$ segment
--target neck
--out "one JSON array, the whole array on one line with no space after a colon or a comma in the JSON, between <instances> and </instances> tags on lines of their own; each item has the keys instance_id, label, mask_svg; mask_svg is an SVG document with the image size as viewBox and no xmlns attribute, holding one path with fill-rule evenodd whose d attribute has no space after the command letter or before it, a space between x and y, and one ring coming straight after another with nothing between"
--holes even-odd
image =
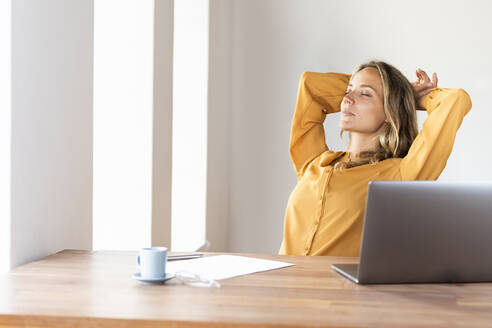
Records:
<instances>
[{"instance_id":1,"label":"neck","mask_svg":"<svg viewBox=\"0 0 492 328\"><path fill-rule=\"evenodd\" d=\"M379 144L378 137L378 133L370 135L354 132L350 132L350 140L349 145L346 152L350 153L352 158L358 155L362 152L371 151L377 151Z\"/></svg>"}]
</instances>

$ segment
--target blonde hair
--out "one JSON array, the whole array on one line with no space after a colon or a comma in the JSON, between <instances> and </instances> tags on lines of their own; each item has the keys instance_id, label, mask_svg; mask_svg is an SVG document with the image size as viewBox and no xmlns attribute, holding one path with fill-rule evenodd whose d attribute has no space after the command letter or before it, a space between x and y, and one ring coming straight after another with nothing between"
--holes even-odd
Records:
<instances>
[{"instance_id":1,"label":"blonde hair","mask_svg":"<svg viewBox=\"0 0 492 328\"><path fill-rule=\"evenodd\" d=\"M375 151L361 152L356 159L351 159L347 162L339 162L335 164L335 169L342 169L368 164L374 164L388 158L400 158L405 156L418 133L416 113L416 96L413 87L409 81L398 69L391 65L382 61L376 61L372 60L358 66L352 75L353 76L360 71L366 68L374 68L378 70L383 86L383 107L387 122L384 126L384 131L378 136L379 142L379 148ZM341 130L340 137L345 130Z\"/></svg>"}]
</instances>

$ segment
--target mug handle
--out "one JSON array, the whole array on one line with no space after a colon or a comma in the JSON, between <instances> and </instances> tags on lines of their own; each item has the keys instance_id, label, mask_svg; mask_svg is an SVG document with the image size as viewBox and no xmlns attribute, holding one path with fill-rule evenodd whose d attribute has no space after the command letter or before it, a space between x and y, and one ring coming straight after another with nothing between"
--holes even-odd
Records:
<instances>
[{"instance_id":1,"label":"mug handle","mask_svg":"<svg viewBox=\"0 0 492 328\"><path fill-rule=\"evenodd\" d=\"M140 259L140 255L138 255L137 258L137 266L140 270L141 268Z\"/></svg>"}]
</instances>

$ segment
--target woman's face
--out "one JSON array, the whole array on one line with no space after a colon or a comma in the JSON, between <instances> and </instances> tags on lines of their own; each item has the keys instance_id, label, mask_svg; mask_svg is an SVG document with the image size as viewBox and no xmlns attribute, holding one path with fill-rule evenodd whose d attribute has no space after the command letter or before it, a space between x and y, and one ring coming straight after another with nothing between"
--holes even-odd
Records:
<instances>
[{"instance_id":1,"label":"woman's face","mask_svg":"<svg viewBox=\"0 0 492 328\"><path fill-rule=\"evenodd\" d=\"M346 131L372 135L376 134L383 124L386 118L383 107L383 85L377 68L365 68L351 77L345 96L341 104L341 109L340 128Z\"/></svg>"}]
</instances>

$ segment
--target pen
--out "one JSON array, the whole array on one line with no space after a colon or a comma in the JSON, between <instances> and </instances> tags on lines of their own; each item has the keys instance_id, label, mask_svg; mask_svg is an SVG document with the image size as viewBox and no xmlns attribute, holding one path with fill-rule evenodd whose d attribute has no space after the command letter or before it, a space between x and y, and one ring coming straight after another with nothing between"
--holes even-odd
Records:
<instances>
[{"instance_id":1,"label":"pen","mask_svg":"<svg viewBox=\"0 0 492 328\"><path fill-rule=\"evenodd\" d=\"M179 260L190 259L199 258L203 256L203 254L183 254L181 255L169 255L168 257L168 261Z\"/></svg>"}]
</instances>

